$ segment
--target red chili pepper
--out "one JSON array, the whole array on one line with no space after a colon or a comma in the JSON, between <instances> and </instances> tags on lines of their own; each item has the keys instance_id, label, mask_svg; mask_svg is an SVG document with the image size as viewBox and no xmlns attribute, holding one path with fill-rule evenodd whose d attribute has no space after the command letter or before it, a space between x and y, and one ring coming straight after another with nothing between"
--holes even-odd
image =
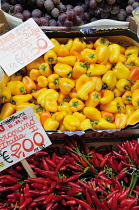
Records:
<instances>
[{"instance_id":1,"label":"red chili pepper","mask_svg":"<svg viewBox=\"0 0 139 210\"><path fill-rule=\"evenodd\" d=\"M55 203L52 207L51 210L55 210L59 209L58 206L59 208L59 203Z\"/></svg>"},{"instance_id":2,"label":"red chili pepper","mask_svg":"<svg viewBox=\"0 0 139 210\"><path fill-rule=\"evenodd\" d=\"M43 195L45 196L41 196L34 199L33 202L37 202L44 201L47 197L47 195Z\"/></svg>"},{"instance_id":3,"label":"red chili pepper","mask_svg":"<svg viewBox=\"0 0 139 210\"><path fill-rule=\"evenodd\" d=\"M57 182L55 181L53 181L50 186L50 188L54 189L56 186Z\"/></svg>"},{"instance_id":4,"label":"red chili pepper","mask_svg":"<svg viewBox=\"0 0 139 210\"><path fill-rule=\"evenodd\" d=\"M71 206L73 206L77 204L78 203L74 200L69 200L71 201L67 201L66 204L66 205Z\"/></svg>"},{"instance_id":5,"label":"red chili pepper","mask_svg":"<svg viewBox=\"0 0 139 210\"><path fill-rule=\"evenodd\" d=\"M109 158L108 161L108 162L110 165L110 166L114 172L117 172L117 169L115 165L114 164L113 160Z\"/></svg>"},{"instance_id":6,"label":"red chili pepper","mask_svg":"<svg viewBox=\"0 0 139 210\"><path fill-rule=\"evenodd\" d=\"M0 179L0 184L2 184L13 185L13 182L9 179L2 179L1 181Z\"/></svg>"},{"instance_id":7,"label":"red chili pepper","mask_svg":"<svg viewBox=\"0 0 139 210\"><path fill-rule=\"evenodd\" d=\"M130 191L130 187L127 187L125 191L122 191L120 196L118 197L118 201L120 201L120 202L125 199L128 195Z\"/></svg>"},{"instance_id":8,"label":"red chili pepper","mask_svg":"<svg viewBox=\"0 0 139 210\"><path fill-rule=\"evenodd\" d=\"M75 187L67 190L67 194L71 196L74 196L79 193L83 191L82 190L81 188L77 188Z\"/></svg>"},{"instance_id":9,"label":"red chili pepper","mask_svg":"<svg viewBox=\"0 0 139 210\"><path fill-rule=\"evenodd\" d=\"M138 210L139 209L139 205L137 206L135 206L130 209L132 210Z\"/></svg>"},{"instance_id":10,"label":"red chili pepper","mask_svg":"<svg viewBox=\"0 0 139 210\"><path fill-rule=\"evenodd\" d=\"M36 196L40 196L40 194L42 191L43 190L38 190L34 189L36 190L29 190L30 195L31 194L34 194Z\"/></svg>"},{"instance_id":11,"label":"red chili pepper","mask_svg":"<svg viewBox=\"0 0 139 210\"><path fill-rule=\"evenodd\" d=\"M32 198L26 198L26 199L20 207L20 210L25 210L28 205L32 202Z\"/></svg>"},{"instance_id":12,"label":"red chili pepper","mask_svg":"<svg viewBox=\"0 0 139 210\"><path fill-rule=\"evenodd\" d=\"M100 164L100 167L103 167L106 163L108 159L108 157L104 157Z\"/></svg>"},{"instance_id":13,"label":"red chili pepper","mask_svg":"<svg viewBox=\"0 0 139 210\"><path fill-rule=\"evenodd\" d=\"M67 203L65 199L62 199L61 202L62 205L65 206L66 206Z\"/></svg>"},{"instance_id":14,"label":"red chili pepper","mask_svg":"<svg viewBox=\"0 0 139 210\"><path fill-rule=\"evenodd\" d=\"M31 187L42 190L44 190L42 189L46 190L44 185L42 184L37 183L33 183L32 182Z\"/></svg>"},{"instance_id":15,"label":"red chili pepper","mask_svg":"<svg viewBox=\"0 0 139 210\"><path fill-rule=\"evenodd\" d=\"M117 144L118 149L120 150L122 154L127 156L128 154L129 153L125 150L127 149L124 149L121 145Z\"/></svg>"},{"instance_id":16,"label":"red chili pepper","mask_svg":"<svg viewBox=\"0 0 139 210\"><path fill-rule=\"evenodd\" d=\"M44 204L48 204L53 198L54 197L54 193L50 193L50 194L46 196L44 203L43 201Z\"/></svg>"},{"instance_id":17,"label":"red chili pepper","mask_svg":"<svg viewBox=\"0 0 139 210\"><path fill-rule=\"evenodd\" d=\"M135 166L131 163L128 163L124 161L121 161L123 165L130 168L130 167L134 167Z\"/></svg>"},{"instance_id":18,"label":"red chili pepper","mask_svg":"<svg viewBox=\"0 0 139 210\"><path fill-rule=\"evenodd\" d=\"M14 183L18 182L18 179L10 175L2 175L1 177L0 175L0 180L3 179L9 179Z\"/></svg>"},{"instance_id":19,"label":"red chili pepper","mask_svg":"<svg viewBox=\"0 0 139 210\"><path fill-rule=\"evenodd\" d=\"M60 168L64 165L66 158L65 156L59 163L56 167L55 171L59 172Z\"/></svg>"},{"instance_id":20,"label":"red chili pepper","mask_svg":"<svg viewBox=\"0 0 139 210\"><path fill-rule=\"evenodd\" d=\"M62 201L62 196L61 195L57 195L53 197L52 202L55 203L60 201L61 199Z\"/></svg>"},{"instance_id":21,"label":"red chili pepper","mask_svg":"<svg viewBox=\"0 0 139 210\"><path fill-rule=\"evenodd\" d=\"M84 140L82 138L81 144L85 153L85 154L89 154L90 152L90 150L88 146Z\"/></svg>"},{"instance_id":22,"label":"red chili pepper","mask_svg":"<svg viewBox=\"0 0 139 210\"><path fill-rule=\"evenodd\" d=\"M75 180L79 178L79 175L75 175L71 176L67 178L67 182L69 182Z\"/></svg>"},{"instance_id":23,"label":"red chili pepper","mask_svg":"<svg viewBox=\"0 0 139 210\"><path fill-rule=\"evenodd\" d=\"M8 172L17 178L21 178L22 176L22 175L18 173L13 169L7 169Z\"/></svg>"},{"instance_id":24,"label":"red chili pepper","mask_svg":"<svg viewBox=\"0 0 139 210\"><path fill-rule=\"evenodd\" d=\"M117 168L119 172L120 171L123 169L123 164L120 160L120 162Z\"/></svg>"},{"instance_id":25,"label":"red chili pepper","mask_svg":"<svg viewBox=\"0 0 139 210\"><path fill-rule=\"evenodd\" d=\"M100 178L110 184L112 184L112 181L106 177L102 175L98 177L100 177Z\"/></svg>"},{"instance_id":26,"label":"red chili pepper","mask_svg":"<svg viewBox=\"0 0 139 210\"><path fill-rule=\"evenodd\" d=\"M68 152L76 161L80 162L80 158L79 155L76 154L72 152L68 151Z\"/></svg>"},{"instance_id":27,"label":"red chili pepper","mask_svg":"<svg viewBox=\"0 0 139 210\"><path fill-rule=\"evenodd\" d=\"M121 191L122 189L122 187L119 181L116 179L115 182L115 189Z\"/></svg>"},{"instance_id":28,"label":"red chili pepper","mask_svg":"<svg viewBox=\"0 0 139 210\"><path fill-rule=\"evenodd\" d=\"M88 204L92 205L93 202L91 197L87 189L85 191L86 196L86 200Z\"/></svg>"},{"instance_id":29,"label":"red chili pepper","mask_svg":"<svg viewBox=\"0 0 139 210\"><path fill-rule=\"evenodd\" d=\"M55 152L52 154L52 160L55 164L57 159L58 158Z\"/></svg>"},{"instance_id":30,"label":"red chili pepper","mask_svg":"<svg viewBox=\"0 0 139 210\"><path fill-rule=\"evenodd\" d=\"M42 165L43 169L44 170L48 171L49 169L49 167L44 157L44 155L41 160L42 161Z\"/></svg>"},{"instance_id":31,"label":"red chili pepper","mask_svg":"<svg viewBox=\"0 0 139 210\"><path fill-rule=\"evenodd\" d=\"M46 179L45 179L41 177L35 178L30 177L26 180L23 181L33 183L45 184L46 183Z\"/></svg>"},{"instance_id":32,"label":"red chili pepper","mask_svg":"<svg viewBox=\"0 0 139 210\"><path fill-rule=\"evenodd\" d=\"M120 173L116 175L116 179L118 180L123 178L127 173L125 169L123 169L119 172Z\"/></svg>"},{"instance_id":33,"label":"red chili pepper","mask_svg":"<svg viewBox=\"0 0 139 210\"><path fill-rule=\"evenodd\" d=\"M82 168L78 167L80 166L69 164L66 165L66 166L71 168L72 169L76 171L82 171Z\"/></svg>"},{"instance_id":34,"label":"red chili pepper","mask_svg":"<svg viewBox=\"0 0 139 210\"><path fill-rule=\"evenodd\" d=\"M103 154L100 154L96 152L97 153L95 153L97 158L102 162L104 159L105 158L101 155Z\"/></svg>"},{"instance_id":35,"label":"red chili pepper","mask_svg":"<svg viewBox=\"0 0 139 210\"><path fill-rule=\"evenodd\" d=\"M119 152L113 151L114 155L118 158L122 160L129 160L129 157L126 156L118 153Z\"/></svg>"},{"instance_id":36,"label":"red chili pepper","mask_svg":"<svg viewBox=\"0 0 139 210\"><path fill-rule=\"evenodd\" d=\"M100 162L96 157L95 162L95 166L98 167L100 166Z\"/></svg>"},{"instance_id":37,"label":"red chili pepper","mask_svg":"<svg viewBox=\"0 0 139 210\"><path fill-rule=\"evenodd\" d=\"M51 210L54 203L51 201L49 202L48 202L46 207L45 210Z\"/></svg>"},{"instance_id":38,"label":"red chili pepper","mask_svg":"<svg viewBox=\"0 0 139 210\"><path fill-rule=\"evenodd\" d=\"M82 200L75 198L76 202L82 206L84 208L88 210L96 210L94 208L89 205L89 204Z\"/></svg>"},{"instance_id":39,"label":"red chili pepper","mask_svg":"<svg viewBox=\"0 0 139 210\"><path fill-rule=\"evenodd\" d=\"M45 157L45 159L48 164L54 168L56 168L56 164L51 160L47 157Z\"/></svg>"}]
</instances>

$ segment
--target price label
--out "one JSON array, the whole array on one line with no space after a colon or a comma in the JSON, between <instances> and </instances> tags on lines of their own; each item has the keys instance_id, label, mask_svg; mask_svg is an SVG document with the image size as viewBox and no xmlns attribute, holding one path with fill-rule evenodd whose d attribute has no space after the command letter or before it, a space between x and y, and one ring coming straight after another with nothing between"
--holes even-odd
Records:
<instances>
[{"instance_id":1,"label":"price label","mask_svg":"<svg viewBox=\"0 0 139 210\"><path fill-rule=\"evenodd\" d=\"M37 58L55 46L53 44L40 28L32 18L30 18L30 19L21 24L0 37L0 64L1 66L7 74L9 76L16 72Z\"/></svg>"},{"instance_id":2,"label":"price label","mask_svg":"<svg viewBox=\"0 0 139 210\"><path fill-rule=\"evenodd\" d=\"M28 107L14 114L2 121L0 121L0 171L1 171L18 162L33 154L38 151L39 151L52 144L46 133L37 119L31 107Z\"/></svg>"}]
</instances>

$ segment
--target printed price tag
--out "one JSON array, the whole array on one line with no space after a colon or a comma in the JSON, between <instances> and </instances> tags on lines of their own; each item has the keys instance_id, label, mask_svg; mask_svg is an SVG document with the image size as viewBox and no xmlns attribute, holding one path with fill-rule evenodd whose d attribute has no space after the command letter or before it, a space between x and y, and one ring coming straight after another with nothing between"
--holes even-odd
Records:
<instances>
[{"instance_id":1,"label":"printed price tag","mask_svg":"<svg viewBox=\"0 0 139 210\"><path fill-rule=\"evenodd\" d=\"M22 160L36 152L41 150L50 145L51 145L51 142L45 132L40 123L37 119L31 107L28 107L14 114L2 121L0 121L0 171L1 171L18 162Z\"/></svg>"},{"instance_id":2,"label":"printed price tag","mask_svg":"<svg viewBox=\"0 0 139 210\"><path fill-rule=\"evenodd\" d=\"M37 58L54 47L54 45L39 27L36 23L31 17L30 19L21 24L0 37L0 64L1 66L7 74L9 76L16 72Z\"/></svg>"}]
</instances>

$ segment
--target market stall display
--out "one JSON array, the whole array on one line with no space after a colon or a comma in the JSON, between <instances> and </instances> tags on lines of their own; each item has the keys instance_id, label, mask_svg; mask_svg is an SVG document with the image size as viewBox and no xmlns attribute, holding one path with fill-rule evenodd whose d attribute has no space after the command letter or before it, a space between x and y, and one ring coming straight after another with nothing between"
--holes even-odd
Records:
<instances>
[{"instance_id":1,"label":"market stall display","mask_svg":"<svg viewBox=\"0 0 139 210\"><path fill-rule=\"evenodd\" d=\"M29 1L23 0L2 0L2 4L1 6L2 10L14 16L23 20L24 21L31 17L36 21L39 26L61 26L70 27L83 25L100 19L112 19L122 21L129 21L129 19L132 15L132 11L139 5L139 0L129 0L125 1L113 0L82 0L78 1L68 0L27 0Z\"/></svg>"}]
</instances>

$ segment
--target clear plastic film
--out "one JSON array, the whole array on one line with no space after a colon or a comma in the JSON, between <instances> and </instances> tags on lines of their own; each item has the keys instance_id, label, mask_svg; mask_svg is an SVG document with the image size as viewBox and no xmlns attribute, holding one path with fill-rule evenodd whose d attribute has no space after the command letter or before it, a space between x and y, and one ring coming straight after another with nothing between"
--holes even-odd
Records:
<instances>
[{"instance_id":1,"label":"clear plastic film","mask_svg":"<svg viewBox=\"0 0 139 210\"><path fill-rule=\"evenodd\" d=\"M132 13L136 23L137 27L137 35L139 39L139 6L133 10Z\"/></svg>"}]
</instances>

